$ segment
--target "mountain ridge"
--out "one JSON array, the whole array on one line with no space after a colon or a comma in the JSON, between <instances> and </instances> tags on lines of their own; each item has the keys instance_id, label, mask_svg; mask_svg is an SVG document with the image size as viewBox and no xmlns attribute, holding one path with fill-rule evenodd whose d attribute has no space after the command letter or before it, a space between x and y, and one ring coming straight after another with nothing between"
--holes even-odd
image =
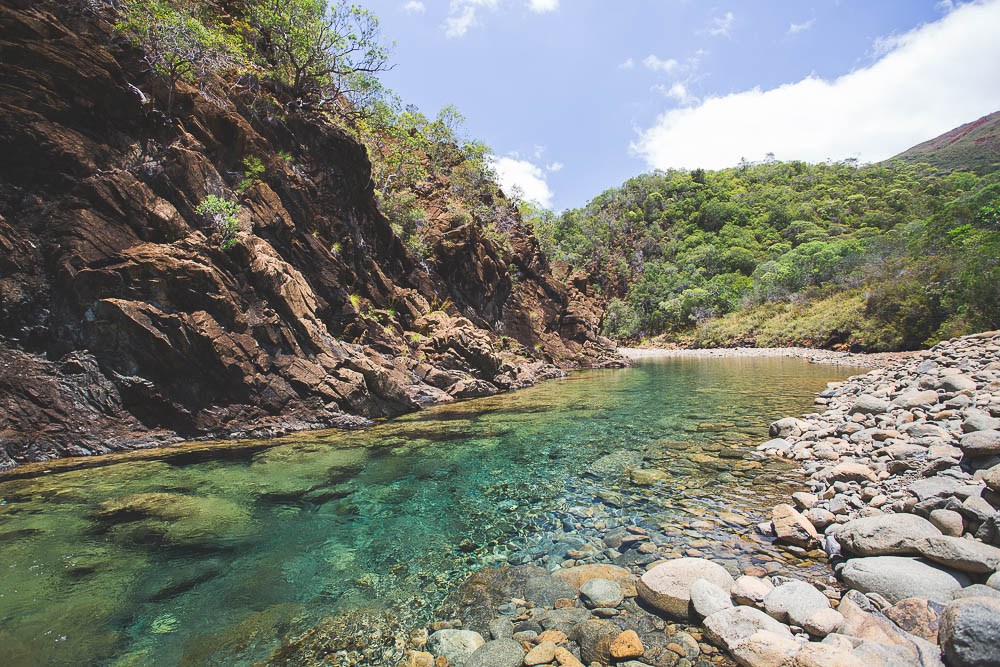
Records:
<instances>
[{"instance_id":1,"label":"mountain ridge","mask_svg":"<svg viewBox=\"0 0 1000 667\"><path fill-rule=\"evenodd\" d=\"M936 137L916 145L884 162L890 163L897 160L913 164L926 163L947 171L972 171L981 175L1000 169L1000 110L952 129Z\"/></svg>"}]
</instances>

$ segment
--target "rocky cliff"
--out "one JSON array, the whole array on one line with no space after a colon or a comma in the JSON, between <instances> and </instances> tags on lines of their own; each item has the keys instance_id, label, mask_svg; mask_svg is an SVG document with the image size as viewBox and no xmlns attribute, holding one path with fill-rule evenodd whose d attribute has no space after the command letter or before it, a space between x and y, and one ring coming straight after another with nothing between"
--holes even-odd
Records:
<instances>
[{"instance_id":1,"label":"rocky cliff","mask_svg":"<svg viewBox=\"0 0 1000 667\"><path fill-rule=\"evenodd\" d=\"M580 276L556 280L531 234L516 217L505 244L489 239L473 216L432 215L427 223L427 257L414 258L376 206L364 147L325 121L306 112L262 112L237 82L211 95L181 84L172 118L159 113L167 92L88 4L5 1L0 4L0 238L0 469L60 456L81 455L197 437L265 435L303 428L356 426L432 403L514 389L573 367L621 363L609 342L596 334L601 312ZM236 244L224 251L218 233L195 209L212 194L241 201ZM266 169L258 182L236 195L242 160L255 155Z\"/></svg>"}]
</instances>

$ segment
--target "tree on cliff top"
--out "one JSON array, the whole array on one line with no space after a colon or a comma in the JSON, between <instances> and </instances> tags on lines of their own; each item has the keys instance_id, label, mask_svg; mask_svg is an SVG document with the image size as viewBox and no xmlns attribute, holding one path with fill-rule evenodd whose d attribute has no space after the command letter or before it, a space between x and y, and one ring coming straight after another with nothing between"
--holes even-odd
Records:
<instances>
[{"instance_id":1,"label":"tree on cliff top","mask_svg":"<svg viewBox=\"0 0 1000 667\"><path fill-rule=\"evenodd\" d=\"M182 80L203 82L209 74L239 63L242 59L243 50L237 36L202 20L193 7L185 5L175 6L163 0L127 0L123 3L115 28L125 35L133 44L142 50L146 61L154 72L164 78L168 85L167 115L172 114L176 84Z\"/></svg>"},{"instance_id":2,"label":"tree on cliff top","mask_svg":"<svg viewBox=\"0 0 1000 667\"><path fill-rule=\"evenodd\" d=\"M247 5L247 20L254 29L262 65L272 78L284 86L291 97L301 104L308 102L324 108L335 108L342 116L364 113L383 92L376 75L390 68L387 49L380 44L379 19L369 11L341 0L331 3L326 0L251 0Z\"/></svg>"}]
</instances>

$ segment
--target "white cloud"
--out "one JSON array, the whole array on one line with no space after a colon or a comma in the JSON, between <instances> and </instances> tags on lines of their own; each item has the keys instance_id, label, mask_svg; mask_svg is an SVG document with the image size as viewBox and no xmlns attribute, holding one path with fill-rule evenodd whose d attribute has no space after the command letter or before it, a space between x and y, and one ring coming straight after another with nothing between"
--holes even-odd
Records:
<instances>
[{"instance_id":1,"label":"white cloud","mask_svg":"<svg viewBox=\"0 0 1000 667\"><path fill-rule=\"evenodd\" d=\"M661 84L653 85L653 89L667 97L672 98L682 105L690 105L698 102L699 98L691 94L684 83L680 82L676 82L669 87Z\"/></svg>"},{"instance_id":2,"label":"white cloud","mask_svg":"<svg viewBox=\"0 0 1000 667\"><path fill-rule=\"evenodd\" d=\"M996 37L996 26L1000 25L1000 0L982 0L962 5L938 20L893 39L893 47L871 65L830 81L813 76L769 90L754 89L704 100L697 106L666 111L632 145L632 150L645 158L651 167L719 168L736 165L742 156L756 161L772 151L780 159L801 159L813 162L854 157L870 162L884 159L963 123L1000 109L1000 41Z\"/></svg>"},{"instance_id":3,"label":"white cloud","mask_svg":"<svg viewBox=\"0 0 1000 667\"><path fill-rule=\"evenodd\" d=\"M545 169L550 172L557 172L562 170L566 166L562 163L557 161L546 165Z\"/></svg>"},{"instance_id":4,"label":"white cloud","mask_svg":"<svg viewBox=\"0 0 1000 667\"><path fill-rule=\"evenodd\" d=\"M486 8L492 10L497 10L499 0L451 0L449 7L449 15L445 20L444 26L446 37L451 38L464 36L470 28L480 25L477 13L479 8Z\"/></svg>"},{"instance_id":5,"label":"white cloud","mask_svg":"<svg viewBox=\"0 0 1000 667\"><path fill-rule=\"evenodd\" d=\"M421 14L425 13L426 9L424 3L418 0L411 0L405 4L403 8L407 13L416 14Z\"/></svg>"},{"instance_id":6,"label":"white cloud","mask_svg":"<svg viewBox=\"0 0 1000 667\"><path fill-rule=\"evenodd\" d=\"M529 0L528 4L530 11L537 13L542 13L554 11L559 8L559 0Z\"/></svg>"},{"instance_id":7,"label":"white cloud","mask_svg":"<svg viewBox=\"0 0 1000 667\"><path fill-rule=\"evenodd\" d=\"M797 34L797 33L810 30L814 26L816 19L814 18L799 24L791 23L788 30L788 34Z\"/></svg>"},{"instance_id":8,"label":"white cloud","mask_svg":"<svg viewBox=\"0 0 1000 667\"><path fill-rule=\"evenodd\" d=\"M735 21L735 17L732 11L728 11L721 17L717 17L713 19L711 27L708 30L709 34L713 36L720 36L731 37L731 29Z\"/></svg>"},{"instance_id":9,"label":"white cloud","mask_svg":"<svg viewBox=\"0 0 1000 667\"><path fill-rule=\"evenodd\" d=\"M510 157L492 158L492 165L496 173L501 189L509 196L519 196L526 200L534 202L546 208L551 207L553 195L545 179L545 174L542 168L527 160L520 160Z\"/></svg>"},{"instance_id":10,"label":"white cloud","mask_svg":"<svg viewBox=\"0 0 1000 667\"><path fill-rule=\"evenodd\" d=\"M643 61L643 64L649 69L655 71L660 71L669 72L675 70L679 65L678 61L674 59L669 59L663 60L653 54L649 54Z\"/></svg>"},{"instance_id":11,"label":"white cloud","mask_svg":"<svg viewBox=\"0 0 1000 667\"><path fill-rule=\"evenodd\" d=\"M633 58L630 57L618 66L619 69L628 70L633 69L635 64Z\"/></svg>"}]
</instances>

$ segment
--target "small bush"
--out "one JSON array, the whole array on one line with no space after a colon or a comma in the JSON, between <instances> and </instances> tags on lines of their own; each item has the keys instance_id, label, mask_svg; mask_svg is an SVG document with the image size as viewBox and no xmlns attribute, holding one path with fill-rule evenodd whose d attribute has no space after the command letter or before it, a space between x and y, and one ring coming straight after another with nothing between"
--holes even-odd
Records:
<instances>
[{"instance_id":1,"label":"small bush","mask_svg":"<svg viewBox=\"0 0 1000 667\"><path fill-rule=\"evenodd\" d=\"M224 199L215 195L208 195L197 207L196 212L210 222L222 236L221 248L225 251L235 244L239 221L238 216L241 207L236 202Z\"/></svg>"},{"instance_id":2,"label":"small bush","mask_svg":"<svg viewBox=\"0 0 1000 667\"><path fill-rule=\"evenodd\" d=\"M244 178L237 187L237 191L242 193L258 184L262 182L262 177L265 171L265 168L260 158L253 156L249 156L243 160L244 168Z\"/></svg>"}]
</instances>

